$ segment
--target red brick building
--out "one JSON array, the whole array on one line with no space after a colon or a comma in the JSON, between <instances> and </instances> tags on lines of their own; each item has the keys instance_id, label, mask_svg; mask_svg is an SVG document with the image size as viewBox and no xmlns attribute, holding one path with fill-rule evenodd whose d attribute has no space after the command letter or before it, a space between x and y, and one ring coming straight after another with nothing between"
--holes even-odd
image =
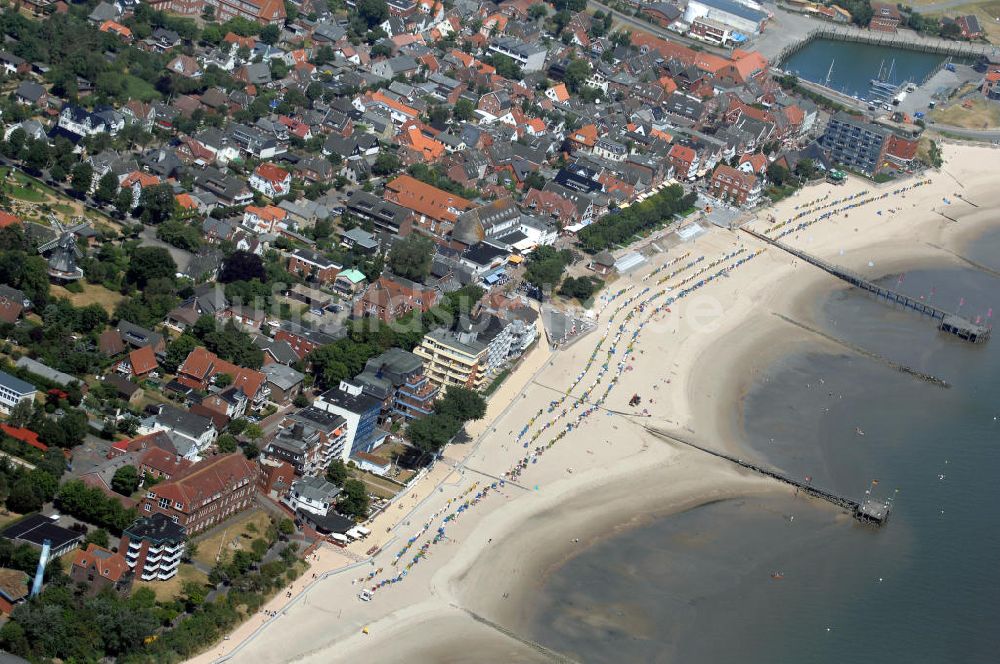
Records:
<instances>
[{"instance_id":1,"label":"red brick building","mask_svg":"<svg viewBox=\"0 0 1000 664\"><path fill-rule=\"evenodd\" d=\"M206 391L217 375L226 374L232 378L232 386L240 388L251 402L252 408L259 408L265 402L269 392L265 376L261 372L236 365L221 359L204 347L198 347L191 352L177 371L177 381L186 386L196 390Z\"/></svg>"},{"instance_id":2,"label":"red brick building","mask_svg":"<svg viewBox=\"0 0 1000 664\"><path fill-rule=\"evenodd\" d=\"M237 17L263 24L280 24L284 23L286 16L283 0L151 0L149 4L155 9L188 16L200 16L206 7L213 9L214 19L221 23Z\"/></svg>"},{"instance_id":3,"label":"red brick building","mask_svg":"<svg viewBox=\"0 0 1000 664\"><path fill-rule=\"evenodd\" d=\"M313 281L320 284L331 284L343 269L341 265L327 258L312 251L300 248L291 253L289 257L288 269L290 273Z\"/></svg>"},{"instance_id":4,"label":"red brick building","mask_svg":"<svg viewBox=\"0 0 1000 664\"><path fill-rule=\"evenodd\" d=\"M128 595L134 576L123 556L92 543L85 550L78 550L75 554L69 576L75 582L87 585L86 596L92 596L97 594L106 587L110 587L121 595Z\"/></svg>"},{"instance_id":5,"label":"red brick building","mask_svg":"<svg viewBox=\"0 0 1000 664\"><path fill-rule=\"evenodd\" d=\"M741 206L754 206L759 199L761 189L757 176L723 164L718 166L712 176L709 188L710 193L717 198L722 199Z\"/></svg>"},{"instance_id":6,"label":"red brick building","mask_svg":"<svg viewBox=\"0 0 1000 664\"><path fill-rule=\"evenodd\" d=\"M257 469L241 452L214 457L198 462L172 479L152 486L140 503L139 511L141 515L162 514L184 528L189 536L223 521L233 515L250 507L254 503Z\"/></svg>"},{"instance_id":7,"label":"red brick building","mask_svg":"<svg viewBox=\"0 0 1000 664\"><path fill-rule=\"evenodd\" d=\"M916 156L919 143L919 137L908 138L894 133L889 135L885 147L885 157L891 161L904 166L910 163Z\"/></svg>"},{"instance_id":8,"label":"red brick building","mask_svg":"<svg viewBox=\"0 0 1000 664\"><path fill-rule=\"evenodd\" d=\"M869 29L878 31L895 32L901 21L901 15L899 10L895 4L872 2L871 7L873 14L869 24Z\"/></svg>"},{"instance_id":9,"label":"red brick building","mask_svg":"<svg viewBox=\"0 0 1000 664\"><path fill-rule=\"evenodd\" d=\"M416 308L425 313L440 300L440 292L436 289L402 278L383 275L370 286L354 305L354 317L373 317L385 322L390 322Z\"/></svg>"},{"instance_id":10,"label":"red brick building","mask_svg":"<svg viewBox=\"0 0 1000 664\"><path fill-rule=\"evenodd\" d=\"M697 154L693 148L675 143L671 148L668 154L668 158L674 169L674 177L680 181L689 177L693 177L697 168L698 160Z\"/></svg>"}]
</instances>

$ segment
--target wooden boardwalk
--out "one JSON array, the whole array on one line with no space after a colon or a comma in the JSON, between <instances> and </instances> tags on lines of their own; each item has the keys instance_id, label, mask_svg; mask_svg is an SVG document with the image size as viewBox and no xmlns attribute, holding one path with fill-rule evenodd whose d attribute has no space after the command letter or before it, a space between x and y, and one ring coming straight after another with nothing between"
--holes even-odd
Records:
<instances>
[{"instance_id":1,"label":"wooden boardwalk","mask_svg":"<svg viewBox=\"0 0 1000 664\"><path fill-rule=\"evenodd\" d=\"M938 329L973 343L984 343L991 337L989 328L935 306L872 282L850 271L768 237L749 228L742 227L743 231L754 237L817 267L857 288L867 291L884 300L915 311L939 321Z\"/></svg>"}]
</instances>

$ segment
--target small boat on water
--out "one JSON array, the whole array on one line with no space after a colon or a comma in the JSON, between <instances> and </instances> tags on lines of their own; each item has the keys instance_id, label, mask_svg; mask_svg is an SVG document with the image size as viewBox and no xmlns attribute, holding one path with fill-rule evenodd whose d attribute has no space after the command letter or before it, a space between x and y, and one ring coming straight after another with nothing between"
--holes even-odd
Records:
<instances>
[{"instance_id":1,"label":"small boat on water","mask_svg":"<svg viewBox=\"0 0 1000 664\"><path fill-rule=\"evenodd\" d=\"M860 436L864 436L865 434L865 432L859 427L857 427L856 430L856 434Z\"/></svg>"},{"instance_id":2,"label":"small boat on water","mask_svg":"<svg viewBox=\"0 0 1000 664\"><path fill-rule=\"evenodd\" d=\"M784 577L783 573L779 571L772 571L770 575L773 580L782 580Z\"/></svg>"}]
</instances>

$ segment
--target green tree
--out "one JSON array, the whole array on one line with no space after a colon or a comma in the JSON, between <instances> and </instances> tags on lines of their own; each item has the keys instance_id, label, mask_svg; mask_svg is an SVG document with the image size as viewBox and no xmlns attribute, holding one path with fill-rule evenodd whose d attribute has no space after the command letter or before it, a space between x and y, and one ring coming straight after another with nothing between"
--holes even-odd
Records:
<instances>
[{"instance_id":1,"label":"green tree","mask_svg":"<svg viewBox=\"0 0 1000 664\"><path fill-rule=\"evenodd\" d=\"M590 77L590 65L588 61L584 59L574 59L567 67L563 80L569 90L574 93L579 93L582 89L586 80Z\"/></svg>"},{"instance_id":2,"label":"green tree","mask_svg":"<svg viewBox=\"0 0 1000 664\"><path fill-rule=\"evenodd\" d=\"M415 281L422 281L430 272L433 260L434 250L433 240L415 234L411 234L405 238L393 244L388 257L388 264L394 273L402 277Z\"/></svg>"},{"instance_id":3,"label":"green tree","mask_svg":"<svg viewBox=\"0 0 1000 664\"><path fill-rule=\"evenodd\" d=\"M331 463L327 470L326 477L328 481L338 487L343 487L344 483L350 476L350 472L347 466L343 460L337 459Z\"/></svg>"},{"instance_id":4,"label":"green tree","mask_svg":"<svg viewBox=\"0 0 1000 664\"><path fill-rule=\"evenodd\" d=\"M452 417L461 422L465 422L482 419L486 412L486 401L477 391L467 388L458 386L449 386L443 398L435 405L434 413Z\"/></svg>"},{"instance_id":5,"label":"green tree","mask_svg":"<svg viewBox=\"0 0 1000 664\"><path fill-rule=\"evenodd\" d=\"M144 223L151 224L159 224L167 220L174 214L176 203L172 187L167 184L146 186L142 191L139 203L141 210L141 218Z\"/></svg>"},{"instance_id":6,"label":"green tree","mask_svg":"<svg viewBox=\"0 0 1000 664\"><path fill-rule=\"evenodd\" d=\"M137 469L133 466L129 465L125 465L115 471L112 479L111 486L114 491L122 495L129 496L138 489L140 482L140 477Z\"/></svg>"},{"instance_id":7,"label":"green tree","mask_svg":"<svg viewBox=\"0 0 1000 664\"><path fill-rule=\"evenodd\" d=\"M178 367L183 363L192 350L198 346L198 340L189 334L183 334L170 343L167 349L163 366L165 370L171 373L176 372Z\"/></svg>"},{"instance_id":8,"label":"green tree","mask_svg":"<svg viewBox=\"0 0 1000 664\"><path fill-rule=\"evenodd\" d=\"M578 278L571 277L566 279L559 290L559 294L565 297L575 298L582 303L588 301L603 283L600 279L593 278L588 276L583 276Z\"/></svg>"},{"instance_id":9,"label":"green tree","mask_svg":"<svg viewBox=\"0 0 1000 664\"><path fill-rule=\"evenodd\" d=\"M109 535L106 529L101 528L97 528L88 532L84 540L84 546L91 543L95 544L98 546L106 548L109 546Z\"/></svg>"},{"instance_id":10,"label":"green tree","mask_svg":"<svg viewBox=\"0 0 1000 664\"><path fill-rule=\"evenodd\" d=\"M376 159L372 167L372 173L383 176L392 174L398 171L401 165L400 159L393 153L389 152L381 152Z\"/></svg>"},{"instance_id":11,"label":"green tree","mask_svg":"<svg viewBox=\"0 0 1000 664\"><path fill-rule=\"evenodd\" d=\"M773 162L768 165L766 172L768 177L776 185L781 186L789 179L789 172L787 168L775 162Z\"/></svg>"},{"instance_id":12,"label":"green tree","mask_svg":"<svg viewBox=\"0 0 1000 664\"><path fill-rule=\"evenodd\" d=\"M44 502L43 498L35 483L26 476L18 480L14 483L7 498L6 505L9 510L23 514L40 510Z\"/></svg>"},{"instance_id":13,"label":"green tree","mask_svg":"<svg viewBox=\"0 0 1000 664\"><path fill-rule=\"evenodd\" d=\"M114 207L123 217L132 211L134 207L134 200L133 193L129 188L124 188L119 190L114 199Z\"/></svg>"},{"instance_id":14,"label":"green tree","mask_svg":"<svg viewBox=\"0 0 1000 664\"><path fill-rule=\"evenodd\" d=\"M259 439L263 436L263 429L258 423L252 423L247 426L243 432L244 437L251 441L255 441Z\"/></svg>"},{"instance_id":15,"label":"green tree","mask_svg":"<svg viewBox=\"0 0 1000 664\"><path fill-rule=\"evenodd\" d=\"M236 452L238 448L238 443L236 438L231 434L225 433L220 435L217 441L217 446L219 451L226 454Z\"/></svg>"},{"instance_id":16,"label":"green tree","mask_svg":"<svg viewBox=\"0 0 1000 664\"><path fill-rule=\"evenodd\" d=\"M795 167L795 173L805 179L811 179L817 175L817 169L812 159L805 158L799 161Z\"/></svg>"},{"instance_id":17,"label":"green tree","mask_svg":"<svg viewBox=\"0 0 1000 664\"><path fill-rule=\"evenodd\" d=\"M34 401L30 398L17 403L11 410L8 420L10 425L17 427L25 427L31 422L34 416Z\"/></svg>"},{"instance_id":18,"label":"green tree","mask_svg":"<svg viewBox=\"0 0 1000 664\"><path fill-rule=\"evenodd\" d=\"M280 37L280 29L278 25L274 24L268 24L261 29L259 37L261 41L267 44L272 45L276 44Z\"/></svg>"},{"instance_id":19,"label":"green tree","mask_svg":"<svg viewBox=\"0 0 1000 664\"><path fill-rule=\"evenodd\" d=\"M177 266L167 250L162 247L138 247L132 254L125 277L127 282L134 284L140 289L144 288L149 281L158 278L174 279L177 271Z\"/></svg>"},{"instance_id":20,"label":"green tree","mask_svg":"<svg viewBox=\"0 0 1000 664\"><path fill-rule=\"evenodd\" d=\"M530 6L528 10L528 14L529 18L535 21L544 18L548 15L548 7L543 3L537 3Z\"/></svg>"},{"instance_id":21,"label":"green tree","mask_svg":"<svg viewBox=\"0 0 1000 664\"><path fill-rule=\"evenodd\" d=\"M183 582L181 586L181 597L187 611L192 612L203 605L207 598L208 590L204 584L191 580Z\"/></svg>"},{"instance_id":22,"label":"green tree","mask_svg":"<svg viewBox=\"0 0 1000 664\"><path fill-rule=\"evenodd\" d=\"M434 455L447 444L461 429L461 423L453 417L433 414L410 423L407 430L407 436L413 445L425 455Z\"/></svg>"},{"instance_id":23,"label":"green tree","mask_svg":"<svg viewBox=\"0 0 1000 664\"><path fill-rule=\"evenodd\" d=\"M365 22L369 28L374 28L385 21L389 15L387 3L383 0L358 0L356 7L358 14Z\"/></svg>"},{"instance_id":24,"label":"green tree","mask_svg":"<svg viewBox=\"0 0 1000 664\"><path fill-rule=\"evenodd\" d=\"M49 166L51 159L51 152L48 143L43 139L30 141L24 161L26 167L36 172L40 172Z\"/></svg>"},{"instance_id":25,"label":"green tree","mask_svg":"<svg viewBox=\"0 0 1000 664\"><path fill-rule=\"evenodd\" d=\"M458 99L454 105L452 116L457 120L462 121L469 121L474 117L475 107L472 101L463 97Z\"/></svg>"},{"instance_id":26,"label":"green tree","mask_svg":"<svg viewBox=\"0 0 1000 664\"><path fill-rule=\"evenodd\" d=\"M337 508L343 514L357 518L367 517L370 501L364 482L354 479L347 479L344 483L341 492L338 497Z\"/></svg>"},{"instance_id":27,"label":"green tree","mask_svg":"<svg viewBox=\"0 0 1000 664\"><path fill-rule=\"evenodd\" d=\"M525 280L541 288L550 287L554 288L561 280L565 269L572 259L572 253L567 250L560 251L550 246L543 245L535 249L528 257L526 263Z\"/></svg>"}]
</instances>

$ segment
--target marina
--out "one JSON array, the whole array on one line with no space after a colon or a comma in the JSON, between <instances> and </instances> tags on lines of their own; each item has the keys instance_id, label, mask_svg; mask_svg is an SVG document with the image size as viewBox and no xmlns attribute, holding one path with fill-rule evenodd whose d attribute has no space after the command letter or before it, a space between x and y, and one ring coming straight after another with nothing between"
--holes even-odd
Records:
<instances>
[{"instance_id":1,"label":"marina","mask_svg":"<svg viewBox=\"0 0 1000 664\"><path fill-rule=\"evenodd\" d=\"M850 98L872 104L892 105L894 100L901 101L913 86L920 86L943 67L954 62L964 62L971 59L952 55L917 51L879 44L857 43L826 38L815 38L798 43L775 63L784 72L794 74L801 80L817 84Z\"/></svg>"}]
</instances>

